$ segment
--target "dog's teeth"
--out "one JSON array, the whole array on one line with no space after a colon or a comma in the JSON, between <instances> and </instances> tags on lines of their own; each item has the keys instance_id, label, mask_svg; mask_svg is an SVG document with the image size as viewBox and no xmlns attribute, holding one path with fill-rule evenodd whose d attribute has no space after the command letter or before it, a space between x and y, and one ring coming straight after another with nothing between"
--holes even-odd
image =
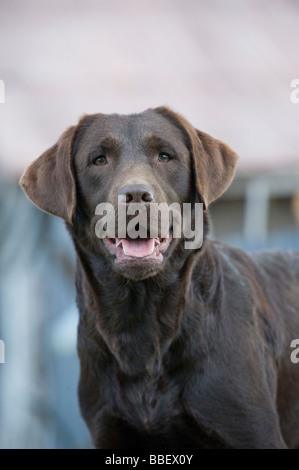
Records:
<instances>
[{"instance_id":1,"label":"dog's teeth","mask_svg":"<svg viewBox=\"0 0 299 470\"><path fill-rule=\"evenodd\" d=\"M154 245L156 246L160 245L160 241L156 238L154 240Z\"/></svg>"}]
</instances>

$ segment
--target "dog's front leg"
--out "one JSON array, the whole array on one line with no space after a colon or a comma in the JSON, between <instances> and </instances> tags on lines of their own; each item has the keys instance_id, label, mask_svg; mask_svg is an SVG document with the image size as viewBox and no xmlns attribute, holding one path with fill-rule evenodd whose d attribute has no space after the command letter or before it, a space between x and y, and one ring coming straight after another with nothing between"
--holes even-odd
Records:
<instances>
[{"instance_id":1,"label":"dog's front leg","mask_svg":"<svg viewBox=\"0 0 299 470\"><path fill-rule=\"evenodd\" d=\"M210 435L214 443L216 436L222 445L228 448L235 449L288 449L282 435L279 424L279 419L277 413L264 407L256 408L251 406L245 407L236 402L235 406L230 406L224 402L222 407L218 406L208 406L202 410L195 409L194 407L187 406L187 411L197 423L199 429L204 430L208 437Z\"/></svg>"}]
</instances>

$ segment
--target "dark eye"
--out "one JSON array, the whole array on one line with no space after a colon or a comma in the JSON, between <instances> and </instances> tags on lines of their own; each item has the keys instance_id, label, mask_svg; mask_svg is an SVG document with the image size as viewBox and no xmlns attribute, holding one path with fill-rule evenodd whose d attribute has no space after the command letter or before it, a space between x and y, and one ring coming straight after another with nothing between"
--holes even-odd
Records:
<instances>
[{"instance_id":1,"label":"dark eye","mask_svg":"<svg viewBox=\"0 0 299 470\"><path fill-rule=\"evenodd\" d=\"M93 160L93 164L98 166L102 166L106 164L107 162L107 160L105 156L103 155L101 155L97 157Z\"/></svg>"},{"instance_id":2,"label":"dark eye","mask_svg":"<svg viewBox=\"0 0 299 470\"><path fill-rule=\"evenodd\" d=\"M171 159L169 155L165 153L161 153L160 152L158 161L162 162L165 163L163 162L167 162Z\"/></svg>"}]
</instances>

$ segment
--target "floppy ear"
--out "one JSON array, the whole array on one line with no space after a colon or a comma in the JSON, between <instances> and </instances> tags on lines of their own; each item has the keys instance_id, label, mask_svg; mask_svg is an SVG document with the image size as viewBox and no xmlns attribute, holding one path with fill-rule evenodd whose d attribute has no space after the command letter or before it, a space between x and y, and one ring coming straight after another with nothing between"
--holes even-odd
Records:
<instances>
[{"instance_id":1,"label":"floppy ear","mask_svg":"<svg viewBox=\"0 0 299 470\"><path fill-rule=\"evenodd\" d=\"M28 197L37 207L51 214L58 216L71 223L75 209L76 197L76 192L75 181L72 162L72 145L76 127L72 126L64 132L56 144L46 151L25 170L20 180L20 184Z\"/></svg>"},{"instance_id":2,"label":"floppy ear","mask_svg":"<svg viewBox=\"0 0 299 470\"><path fill-rule=\"evenodd\" d=\"M232 181L235 171L235 167L239 156L227 145L220 141L200 131L195 129L197 136L197 140L193 145L193 154L195 177L196 187L203 201L206 210L210 204L224 193Z\"/></svg>"},{"instance_id":3,"label":"floppy ear","mask_svg":"<svg viewBox=\"0 0 299 470\"><path fill-rule=\"evenodd\" d=\"M224 143L194 128L184 117L177 113L166 107L159 107L154 110L159 113L182 131L185 142L189 149L193 163L195 175L195 183L198 194L204 205L205 210L208 208L209 204L222 195L228 187L233 179L235 168L238 158L237 154Z\"/></svg>"}]
</instances>

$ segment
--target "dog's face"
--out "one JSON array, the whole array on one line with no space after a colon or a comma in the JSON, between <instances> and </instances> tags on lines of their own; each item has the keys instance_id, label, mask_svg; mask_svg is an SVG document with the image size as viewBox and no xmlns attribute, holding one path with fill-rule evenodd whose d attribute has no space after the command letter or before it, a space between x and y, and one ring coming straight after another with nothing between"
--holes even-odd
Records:
<instances>
[{"instance_id":1,"label":"dog's face","mask_svg":"<svg viewBox=\"0 0 299 470\"><path fill-rule=\"evenodd\" d=\"M111 237L97 238L96 242L108 252L114 269L127 277L138 279L153 275L163 267L167 257L179 240L172 238L171 224L168 232L163 235L159 225L156 237L150 237L150 210L152 205L166 203L168 206L174 202L180 204L190 201L192 196L191 183L190 155L181 131L155 111L148 111L142 114L129 116L108 115L95 115L92 119L88 118L89 125L77 136L73 159L77 183L80 190L78 196L86 209L90 223L90 231L96 237L96 223L99 217L95 215L95 209L99 203L108 202L115 210L115 235ZM118 215L124 208L128 213L135 203L145 207L147 226L143 237L131 238L128 229L125 237L121 237L119 219ZM136 216L127 214L126 219L126 227Z\"/></svg>"},{"instance_id":2,"label":"dog's face","mask_svg":"<svg viewBox=\"0 0 299 470\"><path fill-rule=\"evenodd\" d=\"M131 279L140 280L156 274L161 270L181 240L174 237L171 219L166 232L161 228L161 218L157 219L157 230L154 237L151 232L152 208L163 203L168 207L174 203L180 208L185 203L202 202L205 207L224 192L232 179L237 158L235 153L224 144L193 128L185 119L167 108L161 107L138 114L126 116L97 114L83 117L77 125L68 129L56 144L30 165L22 177L21 184L30 199L40 208L63 218L72 226L72 230L80 239L84 239L93 253L110 261L113 269L120 274ZM114 233L99 237L96 229L99 218L98 206L106 202L113 209L106 221L113 221ZM144 227L139 227L138 217L138 235L133 237L128 229L136 220L136 204L145 211ZM120 214L126 214L124 235Z\"/></svg>"}]
</instances>

